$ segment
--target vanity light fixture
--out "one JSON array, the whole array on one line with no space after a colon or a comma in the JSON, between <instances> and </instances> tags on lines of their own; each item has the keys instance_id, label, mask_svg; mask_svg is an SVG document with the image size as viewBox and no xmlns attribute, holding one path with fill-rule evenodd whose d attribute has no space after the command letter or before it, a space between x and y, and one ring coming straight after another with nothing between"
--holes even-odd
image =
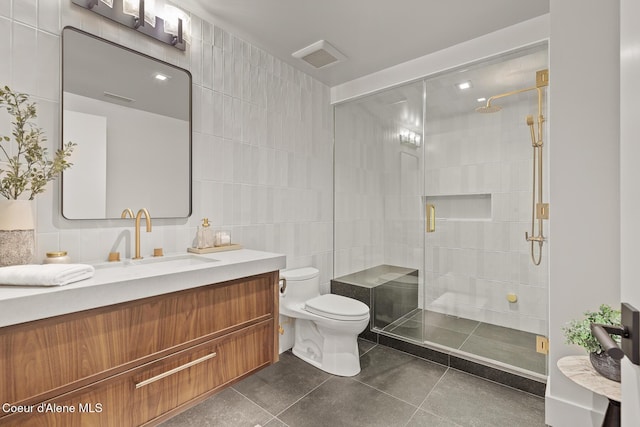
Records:
<instances>
[{"instance_id":1,"label":"vanity light fixture","mask_svg":"<svg viewBox=\"0 0 640 427\"><path fill-rule=\"evenodd\" d=\"M126 26L162 42L173 46L182 51L186 50L186 41L189 37L189 15L174 6L164 4L163 13L155 13L162 8L156 8L156 0L72 0L72 3Z\"/></svg>"}]
</instances>

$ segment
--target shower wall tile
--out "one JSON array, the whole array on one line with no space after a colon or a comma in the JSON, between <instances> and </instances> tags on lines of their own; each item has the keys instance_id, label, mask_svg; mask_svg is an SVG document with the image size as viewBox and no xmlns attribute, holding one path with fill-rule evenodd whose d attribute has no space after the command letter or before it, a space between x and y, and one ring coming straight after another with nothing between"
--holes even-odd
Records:
<instances>
[{"instance_id":1,"label":"shower wall tile","mask_svg":"<svg viewBox=\"0 0 640 427\"><path fill-rule=\"evenodd\" d=\"M336 144L335 167L335 238L336 242L335 265L335 277L341 276L389 262L384 254L391 249L391 243L387 239L390 232L388 223L384 222L385 212L400 206L399 198L390 204L380 194L380 187L390 185L383 166L386 157L385 148L385 127L359 105L344 104L338 107L336 133L341 142ZM393 232L397 239L402 239L404 232L401 226ZM316 114L312 113L310 117L317 118ZM399 208L394 215L399 216Z\"/></svg>"},{"instance_id":2,"label":"shower wall tile","mask_svg":"<svg viewBox=\"0 0 640 427\"><path fill-rule=\"evenodd\" d=\"M38 72L37 68L33 66L33 52L37 52L37 30L33 27L14 21L12 27L13 36L11 39L11 59L13 60L8 62L12 64L12 89L16 91L32 94L37 94L37 82Z\"/></svg>"},{"instance_id":3,"label":"shower wall tile","mask_svg":"<svg viewBox=\"0 0 640 427\"><path fill-rule=\"evenodd\" d=\"M211 89L213 86L213 48L212 44L203 41L202 46L202 86Z\"/></svg>"},{"instance_id":4,"label":"shower wall tile","mask_svg":"<svg viewBox=\"0 0 640 427\"><path fill-rule=\"evenodd\" d=\"M428 195L491 194L491 220L438 220L436 233L427 236L425 278L426 305L450 314L463 315L473 319L510 327L518 327L530 332L546 334L548 278L548 245L543 246L543 263L534 267L529 252L529 245L524 239L524 231L530 231L531 199L531 147L527 132L523 133L522 118L532 109L525 97L519 104L513 104L498 115L470 115L441 120L428 126L424 142L429 154L425 159L425 188ZM515 292L519 298L516 304L509 304L505 297L508 292Z\"/></svg>"},{"instance_id":5,"label":"shower wall tile","mask_svg":"<svg viewBox=\"0 0 640 427\"><path fill-rule=\"evenodd\" d=\"M0 17L4 17L10 19L11 19L12 11L12 2L10 1L2 1L4 2L0 2Z\"/></svg>"},{"instance_id":6,"label":"shower wall tile","mask_svg":"<svg viewBox=\"0 0 640 427\"><path fill-rule=\"evenodd\" d=\"M11 73L11 63L8 61L0 61L0 81L5 82L4 84L7 85L12 86ZM0 36L5 40L10 40L12 31L12 24L11 20L4 18L0 17ZM1 57L6 58L11 56L12 47L10 43L3 43L0 47L0 53Z\"/></svg>"},{"instance_id":7,"label":"shower wall tile","mask_svg":"<svg viewBox=\"0 0 640 427\"><path fill-rule=\"evenodd\" d=\"M190 54L191 65L190 69L192 76L193 83L197 85L202 85L202 72L203 74L202 65L202 49L203 51L202 41L199 39L193 39L192 43L188 47Z\"/></svg>"},{"instance_id":8,"label":"shower wall tile","mask_svg":"<svg viewBox=\"0 0 640 427\"><path fill-rule=\"evenodd\" d=\"M37 0L25 0L17 1L13 0L13 17L15 20L30 26L35 27L37 24ZM5 0L5 3L12 1L10 0Z\"/></svg>"},{"instance_id":9,"label":"shower wall tile","mask_svg":"<svg viewBox=\"0 0 640 427\"><path fill-rule=\"evenodd\" d=\"M222 49L218 45L214 44L212 48L211 58L212 56L211 75L212 89L220 93L224 92L224 54Z\"/></svg>"},{"instance_id":10,"label":"shower wall tile","mask_svg":"<svg viewBox=\"0 0 640 427\"><path fill-rule=\"evenodd\" d=\"M40 30L55 34L59 31L59 10L60 6L58 1L39 1L38 6L38 27ZM10 2L2 2L6 4Z\"/></svg>"},{"instance_id":11,"label":"shower wall tile","mask_svg":"<svg viewBox=\"0 0 640 427\"><path fill-rule=\"evenodd\" d=\"M59 59L60 46L59 45L59 37L42 31L37 31L37 59L36 74L37 96L50 100L59 101L60 64Z\"/></svg>"}]
</instances>

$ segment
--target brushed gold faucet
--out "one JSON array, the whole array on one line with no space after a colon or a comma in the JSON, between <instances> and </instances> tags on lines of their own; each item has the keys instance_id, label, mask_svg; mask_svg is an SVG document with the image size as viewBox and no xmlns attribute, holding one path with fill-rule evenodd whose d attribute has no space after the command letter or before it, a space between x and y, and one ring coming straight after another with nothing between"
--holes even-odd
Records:
<instances>
[{"instance_id":1,"label":"brushed gold faucet","mask_svg":"<svg viewBox=\"0 0 640 427\"><path fill-rule=\"evenodd\" d=\"M140 254L140 222L143 215L145 216L146 224L146 232L152 232L152 227L150 215L146 208L140 209L135 217L135 256L131 259L140 259L144 258ZM121 218L125 218L129 216L134 219L133 212L130 208L126 208L121 214Z\"/></svg>"},{"instance_id":2,"label":"brushed gold faucet","mask_svg":"<svg viewBox=\"0 0 640 427\"><path fill-rule=\"evenodd\" d=\"M135 219L135 231L136 235L135 246L135 257L132 259L140 259L144 258L140 255L140 221L143 214L144 214L146 222L146 232L151 232L152 228L151 219L148 210L145 208L141 208L138 212Z\"/></svg>"}]
</instances>

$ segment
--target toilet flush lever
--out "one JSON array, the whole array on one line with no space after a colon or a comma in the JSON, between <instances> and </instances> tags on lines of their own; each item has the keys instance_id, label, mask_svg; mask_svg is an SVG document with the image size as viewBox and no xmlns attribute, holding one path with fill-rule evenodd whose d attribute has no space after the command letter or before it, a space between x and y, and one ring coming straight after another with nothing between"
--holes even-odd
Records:
<instances>
[{"instance_id":1,"label":"toilet flush lever","mask_svg":"<svg viewBox=\"0 0 640 427\"><path fill-rule=\"evenodd\" d=\"M280 293L283 294L285 293L287 285L286 280L285 278L280 278L282 279L279 279L280 288Z\"/></svg>"}]
</instances>

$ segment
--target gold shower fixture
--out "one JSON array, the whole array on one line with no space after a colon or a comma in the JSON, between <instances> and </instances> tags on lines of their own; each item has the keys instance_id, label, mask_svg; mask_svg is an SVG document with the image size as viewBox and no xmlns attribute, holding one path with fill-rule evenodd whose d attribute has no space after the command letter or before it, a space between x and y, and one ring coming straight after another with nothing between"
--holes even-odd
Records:
<instances>
[{"instance_id":1,"label":"gold shower fixture","mask_svg":"<svg viewBox=\"0 0 640 427\"><path fill-rule=\"evenodd\" d=\"M490 97L484 106L478 107L475 111L483 113L493 113L501 110L500 106L491 104L494 100L530 91L537 91L538 99L538 107L537 124L531 114L526 117L526 123L530 130L533 152L533 178L531 224L531 234L525 231L525 237L526 241L531 243L531 259L535 265L539 265L542 258L542 247L545 240L543 229L543 220L549 219L549 204L543 202L543 126L545 119L542 113L543 103L544 99L543 88L549 85L549 71L545 69L536 72L536 85L528 88L520 89ZM537 257L535 250L536 242L538 247ZM537 136L535 128L536 123L537 125Z\"/></svg>"}]
</instances>

